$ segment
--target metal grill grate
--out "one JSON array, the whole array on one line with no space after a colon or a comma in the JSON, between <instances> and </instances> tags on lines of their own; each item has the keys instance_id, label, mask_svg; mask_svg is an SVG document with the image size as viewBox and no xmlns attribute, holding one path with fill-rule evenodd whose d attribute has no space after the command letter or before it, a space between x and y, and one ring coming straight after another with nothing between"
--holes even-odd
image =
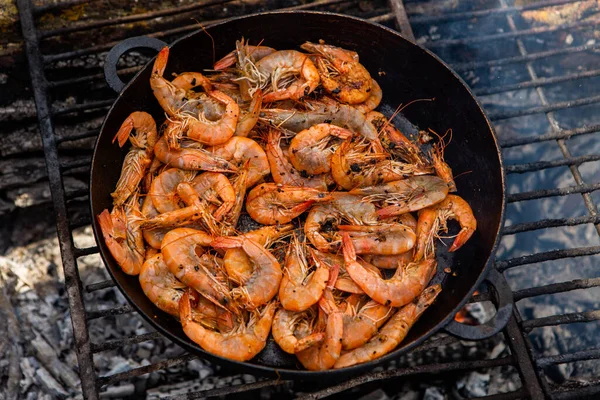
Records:
<instances>
[{"instance_id":1,"label":"metal grill grate","mask_svg":"<svg viewBox=\"0 0 600 400\"><path fill-rule=\"evenodd\" d=\"M93 362L94 354L162 337L156 332L99 343L90 342L88 324L89 320L133 312L129 305L101 311L86 311L84 294L113 287L113 281L98 282L82 288L76 259L99 252L97 247L79 248L74 245L72 231L75 227L89 225L90 215L72 212L72 204L88 202L86 189L65 193L63 177L89 169L90 154L64 160L60 155L60 144L97 136L99 130L91 129L67 137L55 135L53 123L62 116L103 113L114 100L110 98L61 107L51 101L57 89L102 81L103 74L86 72L76 77L62 77L56 63L105 52L131 32L123 28L125 24L148 23L146 35L170 40L197 29L198 25L185 18L216 5L231 5L230 13L241 14L277 8L278 2L244 2L229 0L209 0L185 6L106 20L76 23L69 27L45 31L37 31L35 18L43 13L88 2L75 0L35 7L27 0L17 0L18 4L52 196L71 312L83 393L86 398L97 399L101 389L122 381L187 362L196 357L187 354L109 376L97 376ZM503 110L490 110L488 114L494 122L532 115L544 115L551 127L548 133L500 139L504 149L553 141L558 145L562 158L555 160L506 165L506 174L519 174L568 166L576 185L567 187L526 191L508 194L508 203L580 194L589 215L568 218L546 219L504 227L503 235L511 235L548 228L594 224L600 235L600 220L591 194L600 188L600 183L585 183L579 168L582 163L600 160L600 155L573 156L564 141L572 137L593 134L600 131L599 124L562 129L556 120L555 113L566 109L600 103L600 95L552 103L547 100L545 89L550 85L579 81L600 76L600 70L591 70L544 78L537 75L532 63L566 55L578 56L599 49L600 44L592 43L530 52L525 41L538 35L588 29L595 26L596 20L581 19L548 27L519 29L513 18L524 12L579 2L568 0L541 1L520 6L510 4L505 0L482 2L491 5L486 9L434 14L407 15L402 0L379 1L370 11L363 11L358 1L318 0L280 9L306 9L329 10L335 5L343 11L400 29L407 36L414 40L411 27L488 17L505 18L510 31L426 41L425 45L442 55L460 46L495 43L502 40L515 40L520 54L486 60L464 58L451 66L464 75L473 70L511 66L524 66L529 77L522 82L478 87L473 91L479 95L495 95L525 89L535 89L539 105ZM599 348L541 357L536 356L528 333L535 328L581 322L598 321L600 310L557 315L524 320L516 307L513 316L502 335L511 350L511 355L500 358L423 364L371 373L304 395L305 398L320 398L332 395L366 383L426 374L442 374L457 371L469 371L501 366L514 366L521 376L522 387L513 392L484 397L489 399L548 398L562 399L597 395L600 391L600 383L560 385L550 384L543 369L550 366L584 360L600 359ZM497 261L496 268L501 272L521 266L553 260L600 254L600 245L548 251ZM587 278L523 289L514 292L515 301L541 296L600 286L600 278ZM221 388L189 394L186 398L211 397L246 392L272 386L293 385L293 381L263 380L255 383ZM107 43L77 43L77 34L85 31L115 27ZM457 341L453 337L432 338L414 352L421 352ZM58 36L74 39L70 51L59 50L51 41ZM170 18L177 22L176 27L163 28L150 23ZM201 19L204 25L221 20L228 15ZM489 300L489 293L476 295L473 301ZM129 76L140 68L134 67L119 71Z\"/></svg>"}]
</instances>

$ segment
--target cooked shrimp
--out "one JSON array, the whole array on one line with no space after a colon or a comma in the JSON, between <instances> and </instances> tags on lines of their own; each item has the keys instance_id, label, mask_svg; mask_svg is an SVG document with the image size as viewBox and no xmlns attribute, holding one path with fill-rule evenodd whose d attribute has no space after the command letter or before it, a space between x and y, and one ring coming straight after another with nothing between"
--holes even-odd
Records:
<instances>
[{"instance_id":1,"label":"cooked shrimp","mask_svg":"<svg viewBox=\"0 0 600 400\"><path fill-rule=\"evenodd\" d=\"M253 264L246 252L241 248L233 248L227 250L223 258L225 269L229 278L236 283L242 285L249 280L253 273ZM293 225L289 224L288 225L268 226L255 230L246 233L241 235L254 241L261 246L268 248L281 237L293 229Z\"/></svg>"},{"instance_id":2,"label":"cooked shrimp","mask_svg":"<svg viewBox=\"0 0 600 400\"><path fill-rule=\"evenodd\" d=\"M139 277L140 284L146 296L160 309L174 316L179 316L178 302L186 286L178 280L170 271L166 264L164 263L162 254L159 253L145 260L141 269Z\"/></svg>"},{"instance_id":3,"label":"cooked shrimp","mask_svg":"<svg viewBox=\"0 0 600 400\"><path fill-rule=\"evenodd\" d=\"M343 317L344 330L343 328L342 347L343 350L351 350L364 345L393 314L394 309L388 306L382 305L370 299L366 296L356 295L352 295L346 300L347 307Z\"/></svg>"},{"instance_id":4,"label":"cooked shrimp","mask_svg":"<svg viewBox=\"0 0 600 400\"><path fill-rule=\"evenodd\" d=\"M477 222L471 208L467 202L459 196L453 195L448 195L443 201L433 206L420 211L417 227L417 244L415 248L414 259L417 260L434 257L435 253L434 244L434 238L439 237L439 232L447 232L447 219L456 219L462 228L448 251L453 252L457 250L465 244L476 230L477 226Z\"/></svg>"},{"instance_id":5,"label":"cooked shrimp","mask_svg":"<svg viewBox=\"0 0 600 400\"><path fill-rule=\"evenodd\" d=\"M378 216L383 219L409 212L417 211L424 208L440 202L448 195L448 185L441 179L434 176L416 176L401 180L390 182L380 185L360 188L356 188L350 191L351 194L362 195L364 201L375 202L380 202L383 207L377 211Z\"/></svg>"},{"instance_id":6,"label":"cooked shrimp","mask_svg":"<svg viewBox=\"0 0 600 400\"><path fill-rule=\"evenodd\" d=\"M281 50L268 55L256 63L256 67L260 78L260 87L263 89L270 88L270 92L265 94L263 100L269 102L288 99L299 100L311 93L319 85L319 73L313 62L309 59L307 55L294 50Z\"/></svg>"},{"instance_id":7,"label":"cooked shrimp","mask_svg":"<svg viewBox=\"0 0 600 400\"><path fill-rule=\"evenodd\" d=\"M354 140L350 139L342 143L334 153L331 159L331 172L333 177L337 184L348 190L358 187L364 187L403 179L409 176L424 174L431 171L421 169L414 165L387 159L388 154L381 152L372 150L372 144L364 140Z\"/></svg>"},{"instance_id":8,"label":"cooked shrimp","mask_svg":"<svg viewBox=\"0 0 600 400\"><path fill-rule=\"evenodd\" d=\"M283 224L287 223L309 209L314 203L319 202L328 201L331 197L325 192L310 188L279 185L272 183L263 183L250 191L247 197L246 204L246 210L252 219L259 223L266 225Z\"/></svg>"},{"instance_id":9,"label":"cooked shrimp","mask_svg":"<svg viewBox=\"0 0 600 400\"><path fill-rule=\"evenodd\" d=\"M441 291L441 285L434 285L424 290L418 297L415 302L406 305L392 316L379 332L375 335L364 345L360 347L343 354L335 363L334 368L342 368L374 360L381 357L395 349L402 341L406 336L410 329L428 307L433 303L437 296Z\"/></svg>"},{"instance_id":10,"label":"cooked shrimp","mask_svg":"<svg viewBox=\"0 0 600 400\"><path fill-rule=\"evenodd\" d=\"M180 316L184 333L192 340L199 345L206 351L219 356L238 361L245 361L249 360L259 353L264 347L271 328L271 326L276 307L276 303L271 303L266 306L259 312L252 314L248 322L241 321L238 326L231 331L226 333L220 333L205 328L200 324L193 321L192 314L192 309L190 301L190 294L186 291L183 295L179 304Z\"/></svg>"},{"instance_id":11,"label":"cooked shrimp","mask_svg":"<svg viewBox=\"0 0 600 400\"><path fill-rule=\"evenodd\" d=\"M304 111L280 109L265 109L261 110L261 119L275 126L290 130L294 132L298 132L320 123L328 123L347 129L360 135L371 141L376 148L382 149L377 130L366 118L364 114L358 110L350 106L343 104L328 104L313 102L306 104L314 110L310 111Z\"/></svg>"},{"instance_id":12,"label":"cooked shrimp","mask_svg":"<svg viewBox=\"0 0 600 400\"><path fill-rule=\"evenodd\" d=\"M263 95L261 90L258 90L253 96L251 102L248 107L248 111L241 111L241 115L238 120L235 132L235 136L247 137L250 132L254 127L258 121L260 115L260 111L262 106L262 101Z\"/></svg>"},{"instance_id":13,"label":"cooked shrimp","mask_svg":"<svg viewBox=\"0 0 600 400\"><path fill-rule=\"evenodd\" d=\"M369 93L369 97L363 103L355 104L352 106L364 114L366 114L378 107L382 99L383 94L381 88L374 78L370 81L372 83L370 92Z\"/></svg>"},{"instance_id":14,"label":"cooked shrimp","mask_svg":"<svg viewBox=\"0 0 600 400\"><path fill-rule=\"evenodd\" d=\"M314 271L310 271L311 267L305 251L305 244L301 244L296 235L294 235L291 243L288 248L283 278L279 290L279 297L282 307L287 310L294 311L303 311L307 309L318 302L321 297L329 279L329 268L312 255L312 249L310 248L311 258L316 267Z\"/></svg>"},{"instance_id":15,"label":"cooked shrimp","mask_svg":"<svg viewBox=\"0 0 600 400\"><path fill-rule=\"evenodd\" d=\"M175 210L181 208L182 204L180 204L181 200L177 192L177 186L183 182L191 182L194 178L196 174L195 171L186 171L175 168L171 168L164 171L155 178L152 183L147 197L151 199L153 205L159 213L163 213Z\"/></svg>"},{"instance_id":16,"label":"cooked shrimp","mask_svg":"<svg viewBox=\"0 0 600 400\"><path fill-rule=\"evenodd\" d=\"M209 120L204 111L197 113L181 112L175 114L176 119L171 122L171 128L164 132L170 147L175 149L179 148L179 142L184 135L190 139L209 146L213 146L222 144L228 141L233 135L236 129L237 124L240 111L238 104L230 96L216 90L207 93L209 96L225 105L225 110L216 121Z\"/></svg>"},{"instance_id":17,"label":"cooked shrimp","mask_svg":"<svg viewBox=\"0 0 600 400\"><path fill-rule=\"evenodd\" d=\"M385 280L368 271L356 261L356 254L354 246L348 234L343 233L343 244L344 258L347 272L362 290L371 298L381 304L397 307L407 304L420 294L429 282L435 273L437 263L433 260L425 260L419 263L410 264L404 268L398 268L395 274L391 279Z\"/></svg>"},{"instance_id":18,"label":"cooked shrimp","mask_svg":"<svg viewBox=\"0 0 600 400\"><path fill-rule=\"evenodd\" d=\"M169 53L169 47L164 47L158 54L154 63L150 83L154 95L165 112L172 118L184 110L189 112L191 110L186 108L188 105L188 91L194 87L199 86L203 86L206 91L211 90L210 81L199 73L194 72L181 74L171 82L164 78L164 73L168 61Z\"/></svg>"},{"instance_id":19,"label":"cooked shrimp","mask_svg":"<svg viewBox=\"0 0 600 400\"><path fill-rule=\"evenodd\" d=\"M326 191L329 185L334 182L330 174L323 174L311 177L296 170L284 154L280 146L280 132L275 129L269 129L267 135L266 152L270 167L273 180L277 184L312 188Z\"/></svg>"},{"instance_id":20,"label":"cooked shrimp","mask_svg":"<svg viewBox=\"0 0 600 400\"><path fill-rule=\"evenodd\" d=\"M127 154L123 163L120 177L117 183L115 191L111 195L113 198L115 206L119 206L125 203L137 188L139 184L145 175L153 159L154 147L158 137L156 124L152 116L145 112L132 112L125 120L112 141L118 140L119 146L123 147L127 140L131 142L132 146ZM135 130L134 134L131 133Z\"/></svg>"},{"instance_id":21,"label":"cooked shrimp","mask_svg":"<svg viewBox=\"0 0 600 400\"><path fill-rule=\"evenodd\" d=\"M309 332L313 331L316 318L314 310L310 309L302 312L295 312L280 308L276 313L274 317L272 328L273 339L280 346L282 350L290 354L294 354L309 348L321 342L325 337L325 332L314 332L299 339L298 331L302 330ZM298 329L298 325L305 325L304 329Z\"/></svg>"},{"instance_id":22,"label":"cooked shrimp","mask_svg":"<svg viewBox=\"0 0 600 400\"><path fill-rule=\"evenodd\" d=\"M413 248L416 240L416 236L414 232L410 227L400 224L381 224L377 225L366 226L358 225L339 225L338 229L344 233L348 234L357 254L395 255L404 253Z\"/></svg>"},{"instance_id":23,"label":"cooked shrimp","mask_svg":"<svg viewBox=\"0 0 600 400\"><path fill-rule=\"evenodd\" d=\"M418 168L424 173L429 173L433 171L430 163L419 147L404 135L382 114L375 111L371 111L366 114L366 119L372 123L378 130L380 135L381 141L383 145L389 153L408 163L413 165Z\"/></svg>"},{"instance_id":24,"label":"cooked shrimp","mask_svg":"<svg viewBox=\"0 0 600 400\"><path fill-rule=\"evenodd\" d=\"M97 217L106 245L117 263L126 274L131 275L138 275L145 258L145 247L142 234L140 227L140 222L143 218L139 209L139 203L137 194L135 192L129 199L127 203L121 206L114 207L111 213L106 209L100 214Z\"/></svg>"},{"instance_id":25,"label":"cooked shrimp","mask_svg":"<svg viewBox=\"0 0 600 400\"><path fill-rule=\"evenodd\" d=\"M254 270L251 276L243 285L232 290L231 293L233 299L240 301L246 309L252 310L270 301L277 293L282 277L282 273L280 265L276 258L266 249L251 239L241 236L236 237L221 237L217 238L212 242L211 246L218 249L242 248L247 255L254 266Z\"/></svg>"},{"instance_id":26,"label":"cooked shrimp","mask_svg":"<svg viewBox=\"0 0 600 400\"><path fill-rule=\"evenodd\" d=\"M302 49L323 56L317 59L318 69L322 84L325 90L341 102L349 104L357 104L365 102L369 98L372 85L372 79L366 68L359 63L359 58L356 52L351 51L330 45L307 42L301 46Z\"/></svg>"},{"instance_id":27,"label":"cooked shrimp","mask_svg":"<svg viewBox=\"0 0 600 400\"><path fill-rule=\"evenodd\" d=\"M338 250L341 242L341 238L337 232L337 226L343 222L356 225L372 225L377 223L377 217L375 205L367 202L363 202L360 196L356 196L341 192L334 192L330 194L331 199L328 203L316 205L312 207L305 221L304 228L305 235L316 248L324 252L334 252Z\"/></svg>"},{"instance_id":28,"label":"cooked shrimp","mask_svg":"<svg viewBox=\"0 0 600 400\"><path fill-rule=\"evenodd\" d=\"M242 167L248 162L248 169L247 186L252 187L270 172L268 160L265 152L260 145L253 140L248 138L235 136L225 143L221 145L212 147L207 149L213 156L224 159L233 164L238 168Z\"/></svg>"},{"instance_id":29,"label":"cooked shrimp","mask_svg":"<svg viewBox=\"0 0 600 400\"><path fill-rule=\"evenodd\" d=\"M332 307L330 315L325 315L325 312L320 307L319 312L319 327L324 327L325 333L325 337L322 342L318 343L307 349L296 353L296 357L307 370L323 370L330 369L340 357L342 345L343 327L343 320L342 313L337 311L338 310Z\"/></svg>"},{"instance_id":30,"label":"cooked shrimp","mask_svg":"<svg viewBox=\"0 0 600 400\"><path fill-rule=\"evenodd\" d=\"M311 251L313 257L321 263L326 265L330 271L330 281L334 271L337 271L337 276L334 284L334 288L342 292L356 294L364 294L364 292L352 279L346 270L343 257L335 254L322 252L316 250ZM358 260L359 263L367 270L381 278L382 276L381 272L378 268L363 260Z\"/></svg>"},{"instance_id":31,"label":"cooked shrimp","mask_svg":"<svg viewBox=\"0 0 600 400\"><path fill-rule=\"evenodd\" d=\"M228 178L224 175L220 173L210 172L204 172L192 180L191 184L200 197L202 199L209 203L218 207L212 213L215 220L219 221L229 212L236 202L236 193Z\"/></svg>"},{"instance_id":32,"label":"cooked shrimp","mask_svg":"<svg viewBox=\"0 0 600 400\"><path fill-rule=\"evenodd\" d=\"M156 143L154 150L157 158L163 163L171 167L189 170L200 170L216 172L234 172L238 169L228 161L214 154L212 154L194 142L188 141L182 141L180 144L180 149L170 149L165 136Z\"/></svg>"},{"instance_id":33,"label":"cooked shrimp","mask_svg":"<svg viewBox=\"0 0 600 400\"><path fill-rule=\"evenodd\" d=\"M213 238L205 232L188 228L177 228L167 233L163 240L161 249L164 261L177 279L186 285L196 290L212 302L222 307L229 305L231 301L227 284L221 281L220 277L215 275L202 262L200 256L205 252L207 247L212 243Z\"/></svg>"},{"instance_id":34,"label":"cooked shrimp","mask_svg":"<svg viewBox=\"0 0 600 400\"><path fill-rule=\"evenodd\" d=\"M337 147L331 143L331 139L335 138L342 139L347 139L353 136L352 131L329 124L318 124L300 132L292 138L289 149L289 157L291 162L298 171L303 171L311 175L327 173L331 170L330 164L333 153Z\"/></svg>"},{"instance_id":35,"label":"cooked shrimp","mask_svg":"<svg viewBox=\"0 0 600 400\"><path fill-rule=\"evenodd\" d=\"M169 230L168 228L155 228L153 229L143 229L143 238L152 248L160 250L162 240L164 236ZM150 197L151 196L146 196L143 202L142 207L142 214L145 219L150 219L156 217L159 213L154 206Z\"/></svg>"}]
</instances>

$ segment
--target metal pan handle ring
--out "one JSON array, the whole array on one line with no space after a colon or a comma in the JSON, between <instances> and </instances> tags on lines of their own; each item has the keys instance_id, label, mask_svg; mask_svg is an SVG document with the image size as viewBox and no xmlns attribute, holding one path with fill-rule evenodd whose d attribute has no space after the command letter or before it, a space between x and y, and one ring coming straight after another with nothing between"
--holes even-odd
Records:
<instances>
[{"instance_id":1,"label":"metal pan handle ring","mask_svg":"<svg viewBox=\"0 0 600 400\"><path fill-rule=\"evenodd\" d=\"M106 57L104 65L104 73L106 82L115 92L120 93L126 84L120 78L117 73L117 64L121 56L132 49L141 48L148 48L156 50L157 52L167 45L166 43L159 39L143 36L139 36L126 39L120 42L110 50Z\"/></svg>"},{"instance_id":2,"label":"metal pan handle ring","mask_svg":"<svg viewBox=\"0 0 600 400\"><path fill-rule=\"evenodd\" d=\"M485 280L489 284L490 290L494 296L497 310L496 314L488 321L480 325L473 326L460 323L453 319L444 329L451 334L465 340L480 340L491 337L502 330L508 322L512 314L513 304L513 299L512 292L506 280L502 274L492 267L489 272Z\"/></svg>"}]
</instances>

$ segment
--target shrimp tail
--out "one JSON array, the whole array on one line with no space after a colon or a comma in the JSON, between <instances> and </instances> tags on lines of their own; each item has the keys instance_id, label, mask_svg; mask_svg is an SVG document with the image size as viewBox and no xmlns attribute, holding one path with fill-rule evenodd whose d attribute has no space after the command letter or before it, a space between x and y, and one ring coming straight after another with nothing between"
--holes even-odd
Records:
<instances>
[{"instance_id":1,"label":"shrimp tail","mask_svg":"<svg viewBox=\"0 0 600 400\"><path fill-rule=\"evenodd\" d=\"M166 45L158 54L154 63L152 73L155 74L162 76L166 67L169 55L169 49Z\"/></svg>"},{"instance_id":2,"label":"shrimp tail","mask_svg":"<svg viewBox=\"0 0 600 400\"><path fill-rule=\"evenodd\" d=\"M469 228L463 228L459 233L451 246L448 251L453 252L461 248L470 238L474 232L474 230Z\"/></svg>"},{"instance_id":3,"label":"shrimp tail","mask_svg":"<svg viewBox=\"0 0 600 400\"><path fill-rule=\"evenodd\" d=\"M236 62L236 51L234 50L226 55L226 56L219 60L213 65L213 69L216 71L220 71L230 67L234 65Z\"/></svg>"},{"instance_id":4,"label":"shrimp tail","mask_svg":"<svg viewBox=\"0 0 600 400\"><path fill-rule=\"evenodd\" d=\"M348 263L356 261L356 253L354 245L351 240L350 235L346 232L345 231L342 235L343 251L344 256L344 260L347 264Z\"/></svg>"},{"instance_id":5,"label":"shrimp tail","mask_svg":"<svg viewBox=\"0 0 600 400\"><path fill-rule=\"evenodd\" d=\"M113 139L112 143L118 140L119 147L123 147L127 141L134 126L134 120L130 115L123 123L117 133Z\"/></svg>"},{"instance_id":6,"label":"shrimp tail","mask_svg":"<svg viewBox=\"0 0 600 400\"><path fill-rule=\"evenodd\" d=\"M303 213L312 207L312 206L315 202L315 200L308 200L308 201L301 203L296 206L292 207L291 210L293 213L297 213L299 214Z\"/></svg>"}]
</instances>

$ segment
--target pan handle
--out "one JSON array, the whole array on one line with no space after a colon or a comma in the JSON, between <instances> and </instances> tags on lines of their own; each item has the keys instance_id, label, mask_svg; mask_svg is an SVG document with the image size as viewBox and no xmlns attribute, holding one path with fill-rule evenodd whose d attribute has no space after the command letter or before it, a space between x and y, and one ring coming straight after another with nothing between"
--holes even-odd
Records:
<instances>
[{"instance_id":1,"label":"pan handle","mask_svg":"<svg viewBox=\"0 0 600 400\"><path fill-rule=\"evenodd\" d=\"M512 314L513 304L513 299L512 292L506 280L502 274L492 267L489 272L485 280L489 285L491 291L494 296L496 305L497 311L492 319L480 325L473 326L460 323L453 319L444 329L451 334L465 340L479 340L491 337L502 330L508 322Z\"/></svg>"},{"instance_id":2,"label":"pan handle","mask_svg":"<svg viewBox=\"0 0 600 400\"><path fill-rule=\"evenodd\" d=\"M148 48L160 51L163 47L167 46L167 43L155 38L144 36L137 37L131 37L120 42L110 50L106 57L104 65L104 73L106 82L115 92L120 93L126 84L119 77L117 73L117 64L121 56L132 49L141 48Z\"/></svg>"}]
</instances>

